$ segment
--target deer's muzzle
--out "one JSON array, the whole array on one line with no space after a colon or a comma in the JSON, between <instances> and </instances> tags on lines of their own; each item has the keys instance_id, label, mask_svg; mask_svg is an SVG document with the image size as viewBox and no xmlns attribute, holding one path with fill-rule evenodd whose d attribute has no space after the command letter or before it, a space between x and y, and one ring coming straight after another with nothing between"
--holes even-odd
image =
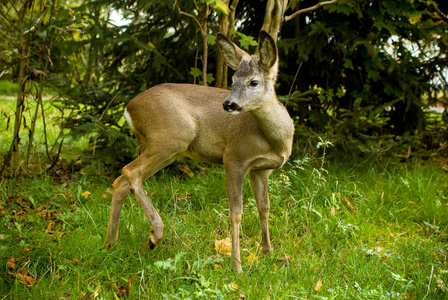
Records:
<instances>
[{"instance_id":1,"label":"deer's muzzle","mask_svg":"<svg viewBox=\"0 0 448 300\"><path fill-rule=\"evenodd\" d=\"M236 103L232 101L228 100L225 100L223 104L223 106L224 110L232 114L237 114L241 111L242 107Z\"/></svg>"}]
</instances>

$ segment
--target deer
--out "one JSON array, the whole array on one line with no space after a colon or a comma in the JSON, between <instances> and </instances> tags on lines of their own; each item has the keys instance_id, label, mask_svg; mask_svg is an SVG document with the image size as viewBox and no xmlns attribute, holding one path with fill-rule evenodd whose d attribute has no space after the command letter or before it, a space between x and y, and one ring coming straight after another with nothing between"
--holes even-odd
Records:
<instances>
[{"instance_id":1,"label":"deer","mask_svg":"<svg viewBox=\"0 0 448 300\"><path fill-rule=\"evenodd\" d=\"M245 175L249 173L250 186L255 199L260 220L262 252L267 255L271 252L271 245L268 221L270 206L268 192L268 179L272 171L283 166L291 154L294 131L293 121L284 105L277 99L274 87L278 71L278 52L275 40L265 31L261 31L259 35L258 55L250 55L232 42L225 35L218 33L216 40L222 56L229 67L235 70L231 90L188 84L175 84L167 83L155 86L138 95L128 103L124 115L139 144L140 155L123 168L122 173L113 183L113 191L107 239L107 248L116 243L118 238L120 212L124 201L129 193L135 194L151 226L149 247L152 251L162 238L164 226L162 219L143 188L144 181L180 157L185 157L201 162L224 165L226 177L225 181L230 213L230 229L232 250L231 259L237 272L242 273L239 234L243 210L242 192Z\"/></svg>"}]
</instances>

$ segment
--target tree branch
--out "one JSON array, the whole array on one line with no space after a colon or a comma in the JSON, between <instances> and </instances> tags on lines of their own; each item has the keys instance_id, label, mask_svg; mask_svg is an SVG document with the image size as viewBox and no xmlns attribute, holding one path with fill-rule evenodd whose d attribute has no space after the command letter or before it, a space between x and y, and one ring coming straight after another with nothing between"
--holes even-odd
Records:
<instances>
[{"instance_id":1,"label":"tree branch","mask_svg":"<svg viewBox=\"0 0 448 300\"><path fill-rule=\"evenodd\" d=\"M202 33L203 33L203 29L201 24L196 17L196 16L193 15L185 12L181 10L177 2L177 0L176 0L174 4L174 6L178 9L179 13L193 19L197 24Z\"/></svg>"},{"instance_id":2,"label":"tree branch","mask_svg":"<svg viewBox=\"0 0 448 300\"><path fill-rule=\"evenodd\" d=\"M320 2L314 6L308 8L302 9L293 13L292 15L288 16L285 17L285 21L288 21L292 19L301 14L315 10L321 7L322 6L336 3L339 0L330 0L332 1Z\"/></svg>"}]
</instances>

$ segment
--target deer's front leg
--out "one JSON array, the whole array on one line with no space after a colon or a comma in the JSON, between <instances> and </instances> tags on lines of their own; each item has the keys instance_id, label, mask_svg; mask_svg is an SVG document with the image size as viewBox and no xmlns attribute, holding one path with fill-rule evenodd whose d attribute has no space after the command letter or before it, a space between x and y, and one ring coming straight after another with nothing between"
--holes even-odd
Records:
<instances>
[{"instance_id":1,"label":"deer's front leg","mask_svg":"<svg viewBox=\"0 0 448 300\"><path fill-rule=\"evenodd\" d=\"M270 174L273 170L261 170L259 171L250 171L249 175L252 191L256 200L258 213L259 213L261 229L262 239L262 250L264 254L269 254L271 251L271 247L268 222L270 205L269 201L268 190L268 179Z\"/></svg>"},{"instance_id":2,"label":"deer's front leg","mask_svg":"<svg viewBox=\"0 0 448 300\"><path fill-rule=\"evenodd\" d=\"M239 234L239 228L241 223L242 213L243 208L242 205L242 192L244 177L247 170L239 166L235 165L226 166L226 178L227 192L229 200L230 208L231 229L232 249L232 255L233 263L238 273L242 272L240 253Z\"/></svg>"}]
</instances>

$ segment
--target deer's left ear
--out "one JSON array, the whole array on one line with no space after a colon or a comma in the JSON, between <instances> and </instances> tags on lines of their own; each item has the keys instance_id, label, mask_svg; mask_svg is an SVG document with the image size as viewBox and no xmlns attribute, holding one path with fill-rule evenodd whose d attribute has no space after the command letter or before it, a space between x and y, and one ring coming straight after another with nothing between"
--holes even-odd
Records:
<instances>
[{"instance_id":1,"label":"deer's left ear","mask_svg":"<svg viewBox=\"0 0 448 300\"><path fill-rule=\"evenodd\" d=\"M219 48L220 51L223 57L225 62L235 71L238 67L241 61L245 55L249 56L248 55L245 51L241 49L232 42L224 35L220 33L218 33L217 37L217 41Z\"/></svg>"},{"instance_id":2,"label":"deer's left ear","mask_svg":"<svg viewBox=\"0 0 448 300\"><path fill-rule=\"evenodd\" d=\"M260 33L259 38L259 52L260 62L265 68L269 70L270 69L275 65L278 59L278 53L275 41L274 40L266 31L262 30Z\"/></svg>"}]
</instances>

